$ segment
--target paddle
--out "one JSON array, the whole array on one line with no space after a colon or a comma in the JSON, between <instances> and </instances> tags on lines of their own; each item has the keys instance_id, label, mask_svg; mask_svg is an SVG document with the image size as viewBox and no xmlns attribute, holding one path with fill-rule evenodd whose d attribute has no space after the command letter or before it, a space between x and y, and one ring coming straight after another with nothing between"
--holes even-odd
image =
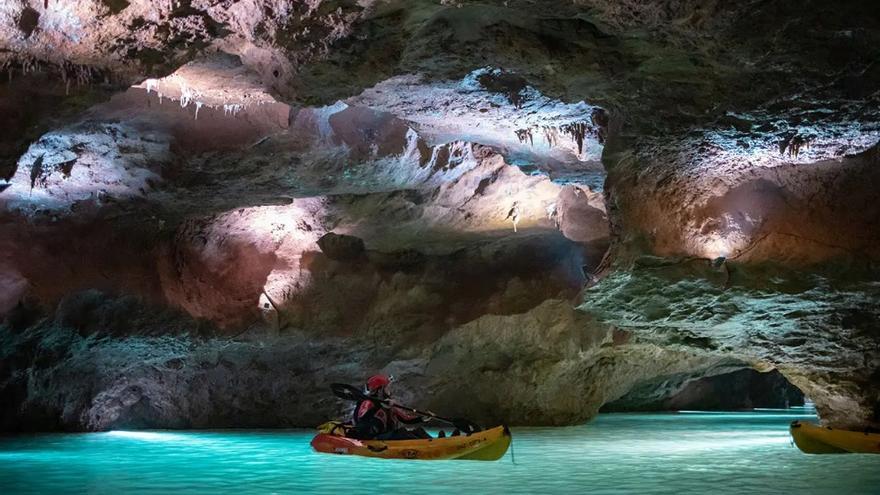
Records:
<instances>
[{"instance_id":1,"label":"paddle","mask_svg":"<svg viewBox=\"0 0 880 495\"><path fill-rule=\"evenodd\" d=\"M428 411L422 411L409 407L394 403L389 399L382 399L368 395L363 392L358 388L347 384L337 383L332 383L331 388L332 392L339 398L352 401L365 400L375 401L390 407L395 407L422 416L429 417L433 419L453 425L467 435L483 430L478 425L464 418L445 418Z\"/></svg>"}]
</instances>

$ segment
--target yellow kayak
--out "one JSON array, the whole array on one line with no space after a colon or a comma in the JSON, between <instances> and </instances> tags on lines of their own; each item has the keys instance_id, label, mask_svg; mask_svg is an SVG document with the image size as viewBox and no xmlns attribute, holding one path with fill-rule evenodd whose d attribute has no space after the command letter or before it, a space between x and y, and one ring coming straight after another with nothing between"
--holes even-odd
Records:
<instances>
[{"instance_id":1,"label":"yellow kayak","mask_svg":"<svg viewBox=\"0 0 880 495\"><path fill-rule=\"evenodd\" d=\"M467 435L453 436L441 438L403 440L358 440L331 433L320 433L313 438L311 445L317 452L345 455L353 455L389 459L439 460L445 459L494 461L503 457L511 443L511 432L504 425Z\"/></svg>"},{"instance_id":2,"label":"yellow kayak","mask_svg":"<svg viewBox=\"0 0 880 495\"><path fill-rule=\"evenodd\" d=\"M880 433L868 433L823 427L815 424L795 421L790 424L790 433L795 443L801 451L810 454L855 453L880 453Z\"/></svg>"}]
</instances>

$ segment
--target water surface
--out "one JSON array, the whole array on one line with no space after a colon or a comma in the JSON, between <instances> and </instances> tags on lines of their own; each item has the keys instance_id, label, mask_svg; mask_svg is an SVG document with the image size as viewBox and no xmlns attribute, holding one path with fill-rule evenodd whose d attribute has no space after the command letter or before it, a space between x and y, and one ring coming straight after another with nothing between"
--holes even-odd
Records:
<instances>
[{"instance_id":1,"label":"water surface","mask_svg":"<svg viewBox=\"0 0 880 495\"><path fill-rule=\"evenodd\" d=\"M269 493L353 493L462 494L466 493L679 494L880 494L880 455L805 455L792 446L786 427L794 419L815 419L811 412L797 409L730 413L607 414L584 426L561 428L514 428L514 463L509 455L499 462L434 461L391 461L313 453L308 444L314 432L304 430L178 431L118 432L83 434L54 434L0 437L0 489L1 493L94 493L98 494L147 493L222 494Z\"/></svg>"}]
</instances>

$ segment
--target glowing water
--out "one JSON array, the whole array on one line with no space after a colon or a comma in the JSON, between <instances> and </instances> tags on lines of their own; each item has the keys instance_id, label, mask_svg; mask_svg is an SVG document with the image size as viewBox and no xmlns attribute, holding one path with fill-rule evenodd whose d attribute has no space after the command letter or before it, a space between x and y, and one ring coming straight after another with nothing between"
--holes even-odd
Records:
<instances>
[{"instance_id":1,"label":"glowing water","mask_svg":"<svg viewBox=\"0 0 880 495\"><path fill-rule=\"evenodd\" d=\"M588 425L566 428L514 428L515 465L509 457L494 463L455 461L388 461L316 454L309 449L310 431L118 432L90 434L53 434L0 438L0 485L2 493L267 493L438 493L706 494L775 493L822 494L876 494L880 488L880 457L863 455L808 456L791 446L786 426L793 419L808 419L813 415L799 410L761 411L750 413L624 414L604 415Z\"/></svg>"}]
</instances>

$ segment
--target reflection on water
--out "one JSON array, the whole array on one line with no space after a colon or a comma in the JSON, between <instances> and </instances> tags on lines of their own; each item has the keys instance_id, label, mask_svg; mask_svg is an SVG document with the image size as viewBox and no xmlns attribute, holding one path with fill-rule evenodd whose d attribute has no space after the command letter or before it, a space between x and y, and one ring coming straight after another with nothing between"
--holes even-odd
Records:
<instances>
[{"instance_id":1,"label":"reflection on water","mask_svg":"<svg viewBox=\"0 0 880 495\"><path fill-rule=\"evenodd\" d=\"M739 413L607 414L584 426L561 428L514 428L515 465L509 456L495 463L456 461L393 461L315 454L308 445L313 432L301 430L184 432L154 431L35 435L0 438L0 492L7 493L303 493L556 493L725 494L729 493L880 494L880 457L867 455L807 456L792 446L786 428L792 419L812 419L812 411L793 409Z\"/></svg>"}]
</instances>

